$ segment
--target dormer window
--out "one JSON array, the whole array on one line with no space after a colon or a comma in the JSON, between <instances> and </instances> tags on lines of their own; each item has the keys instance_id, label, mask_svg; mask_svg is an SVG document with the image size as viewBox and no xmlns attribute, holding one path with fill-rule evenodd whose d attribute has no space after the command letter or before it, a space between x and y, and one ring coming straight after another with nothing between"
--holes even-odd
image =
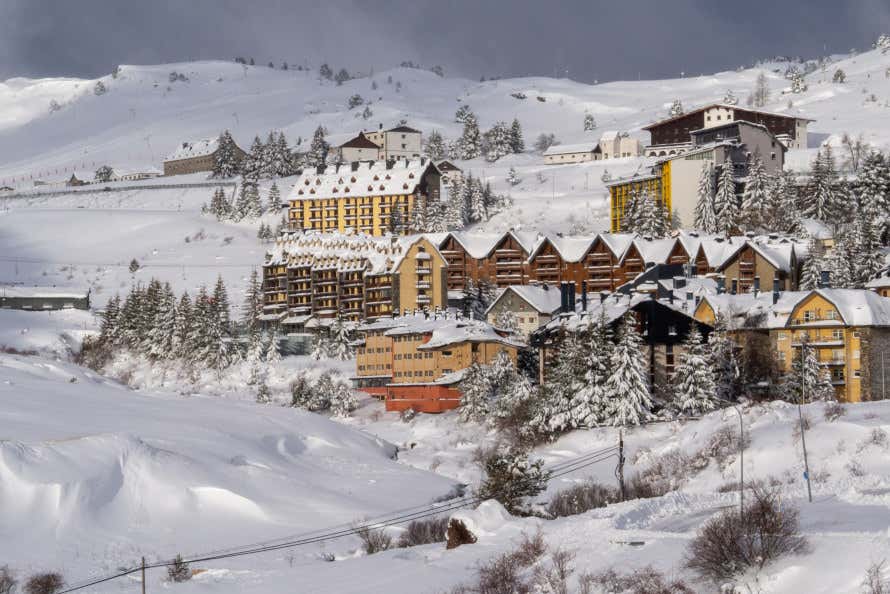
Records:
<instances>
[{"instance_id":1,"label":"dormer window","mask_svg":"<svg viewBox=\"0 0 890 594\"><path fill-rule=\"evenodd\" d=\"M332 192L335 193L339 192L337 187L333 187L335 188L332 188Z\"/></svg>"},{"instance_id":2,"label":"dormer window","mask_svg":"<svg viewBox=\"0 0 890 594\"><path fill-rule=\"evenodd\" d=\"M354 177L353 175L350 179L351 183L355 183L356 181L355 175Z\"/></svg>"},{"instance_id":3,"label":"dormer window","mask_svg":"<svg viewBox=\"0 0 890 594\"><path fill-rule=\"evenodd\" d=\"M316 181L316 185L321 185L321 183L322 183L320 178L317 178Z\"/></svg>"},{"instance_id":4,"label":"dormer window","mask_svg":"<svg viewBox=\"0 0 890 594\"><path fill-rule=\"evenodd\" d=\"M388 174L386 174L385 178L386 180L390 180L391 178L392 177Z\"/></svg>"},{"instance_id":5,"label":"dormer window","mask_svg":"<svg viewBox=\"0 0 890 594\"><path fill-rule=\"evenodd\" d=\"M414 177L415 177L413 172L411 173L409 173L409 179L414 179Z\"/></svg>"},{"instance_id":6,"label":"dormer window","mask_svg":"<svg viewBox=\"0 0 890 594\"><path fill-rule=\"evenodd\" d=\"M344 193L348 193L350 190L349 186L346 186L344 190Z\"/></svg>"},{"instance_id":7,"label":"dormer window","mask_svg":"<svg viewBox=\"0 0 890 594\"><path fill-rule=\"evenodd\" d=\"M407 190L409 187L407 183L404 183L403 185L403 189Z\"/></svg>"},{"instance_id":8,"label":"dormer window","mask_svg":"<svg viewBox=\"0 0 890 594\"><path fill-rule=\"evenodd\" d=\"M339 178L338 180L338 184L342 184L344 183L342 178Z\"/></svg>"},{"instance_id":9,"label":"dormer window","mask_svg":"<svg viewBox=\"0 0 890 594\"><path fill-rule=\"evenodd\" d=\"M314 194L316 193L314 188L311 188L310 190L310 194Z\"/></svg>"},{"instance_id":10,"label":"dormer window","mask_svg":"<svg viewBox=\"0 0 890 594\"><path fill-rule=\"evenodd\" d=\"M373 186L371 185L370 184L367 188L368 191L373 191Z\"/></svg>"},{"instance_id":11,"label":"dormer window","mask_svg":"<svg viewBox=\"0 0 890 594\"><path fill-rule=\"evenodd\" d=\"M304 183L308 186L310 183L309 179L307 178Z\"/></svg>"},{"instance_id":12,"label":"dormer window","mask_svg":"<svg viewBox=\"0 0 890 594\"><path fill-rule=\"evenodd\" d=\"M304 192L301 188L298 192L298 195L303 195L304 193Z\"/></svg>"},{"instance_id":13,"label":"dormer window","mask_svg":"<svg viewBox=\"0 0 890 594\"><path fill-rule=\"evenodd\" d=\"M385 190L385 187L382 183L379 187L380 192Z\"/></svg>"},{"instance_id":14,"label":"dormer window","mask_svg":"<svg viewBox=\"0 0 890 594\"><path fill-rule=\"evenodd\" d=\"M375 174L373 178L374 181L379 181L379 176Z\"/></svg>"}]
</instances>

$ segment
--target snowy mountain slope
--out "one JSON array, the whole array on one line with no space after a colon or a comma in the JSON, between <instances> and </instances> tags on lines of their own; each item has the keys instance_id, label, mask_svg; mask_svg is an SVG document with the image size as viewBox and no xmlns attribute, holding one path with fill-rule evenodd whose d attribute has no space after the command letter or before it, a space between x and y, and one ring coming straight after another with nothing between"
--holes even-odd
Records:
<instances>
[{"instance_id":1,"label":"snowy mountain slope","mask_svg":"<svg viewBox=\"0 0 890 594\"><path fill-rule=\"evenodd\" d=\"M70 578L132 562L142 554L150 556L213 550L282 536L358 519L408 505L423 504L449 493L455 484L450 480L396 463L394 447L307 412L199 397L186 399L135 393L84 370L48 359L0 355L0 557L22 570L50 565L63 569Z\"/></svg>"}]
</instances>

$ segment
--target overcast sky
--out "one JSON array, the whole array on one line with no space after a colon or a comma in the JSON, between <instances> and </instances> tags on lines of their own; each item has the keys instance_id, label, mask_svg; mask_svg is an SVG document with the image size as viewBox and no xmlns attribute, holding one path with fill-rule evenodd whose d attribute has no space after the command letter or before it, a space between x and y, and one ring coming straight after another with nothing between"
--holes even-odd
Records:
<instances>
[{"instance_id":1,"label":"overcast sky","mask_svg":"<svg viewBox=\"0 0 890 594\"><path fill-rule=\"evenodd\" d=\"M201 59L229 59L239 55L252 56L260 63L284 61L314 65L326 61L337 68L381 70L408 59L429 66L441 63L447 72L476 78L482 76L557 75L584 81L663 77L727 70L775 55L811 57L869 46L879 33L890 32L890 0L750 0L740 1L688 0L123 0L0 0L0 77L64 75L94 77L109 73L114 64L144 64Z\"/></svg>"}]
</instances>

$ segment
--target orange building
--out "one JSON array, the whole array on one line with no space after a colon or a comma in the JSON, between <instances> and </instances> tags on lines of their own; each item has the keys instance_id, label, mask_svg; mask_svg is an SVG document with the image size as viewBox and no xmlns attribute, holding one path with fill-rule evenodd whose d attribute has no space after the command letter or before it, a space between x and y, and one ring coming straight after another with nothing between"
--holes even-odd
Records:
<instances>
[{"instance_id":1,"label":"orange building","mask_svg":"<svg viewBox=\"0 0 890 594\"><path fill-rule=\"evenodd\" d=\"M460 393L457 385L463 377L463 372L474 363L487 364L503 349L515 363L519 351L525 344L480 321L418 315L382 319L359 327L357 331L362 337L356 350L356 374L354 381L357 388L385 399L387 411L400 411L410 409L420 412L436 413L457 408L460 402Z\"/></svg>"}]
</instances>

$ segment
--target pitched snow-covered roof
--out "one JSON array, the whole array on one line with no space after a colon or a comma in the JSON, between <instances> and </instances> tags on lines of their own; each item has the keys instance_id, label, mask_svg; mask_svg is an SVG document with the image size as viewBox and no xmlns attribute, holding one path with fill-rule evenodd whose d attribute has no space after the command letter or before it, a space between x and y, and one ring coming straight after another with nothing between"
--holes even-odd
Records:
<instances>
[{"instance_id":1,"label":"pitched snow-covered roof","mask_svg":"<svg viewBox=\"0 0 890 594\"><path fill-rule=\"evenodd\" d=\"M562 144L550 146L542 155L547 156L566 154L587 153L593 152L599 146L599 142L584 142L586 143L568 144L564 145Z\"/></svg>"},{"instance_id":2,"label":"pitched snow-covered roof","mask_svg":"<svg viewBox=\"0 0 890 594\"><path fill-rule=\"evenodd\" d=\"M833 238L833 233L829 226L817 219L809 218L801 218L799 223L809 237L816 240L829 240Z\"/></svg>"},{"instance_id":3,"label":"pitched snow-covered roof","mask_svg":"<svg viewBox=\"0 0 890 594\"><path fill-rule=\"evenodd\" d=\"M649 180L660 179L660 174L653 172L647 173L649 174L637 173L630 176L621 177L605 182L605 187L610 187Z\"/></svg>"},{"instance_id":4,"label":"pitched snow-covered roof","mask_svg":"<svg viewBox=\"0 0 890 594\"><path fill-rule=\"evenodd\" d=\"M601 136L601 140L611 141L619 137L620 135L619 131L615 130L609 130L603 132Z\"/></svg>"},{"instance_id":5,"label":"pitched snow-covered roof","mask_svg":"<svg viewBox=\"0 0 890 594\"><path fill-rule=\"evenodd\" d=\"M499 303L506 294L514 294L524 301L539 313L544 314L555 314L561 307L561 294L559 289L555 287L527 285L512 285L500 290L498 295L486 311L486 315Z\"/></svg>"},{"instance_id":6,"label":"pitched snow-covered roof","mask_svg":"<svg viewBox=\"0 0 890 594\"><path fill-rule=\"evenodd\" d=\"M358 135L343 143L338 148L358 148L379 149L380 146L367 138L362 131Z\"/></svg>"},{"instance_id":7,"label":"pitched snow-covered roof","mask_svg":"<svg viewBox=\"0 0 890 594\"><path fill-rule=\"evenodd\" d=\"M380 332L389 337L417 334L431 335L429 340L417 348L421 350L432 350L466 342L491 342L522 349L527 345L514 337L503 336L491 325L481 320L457 319L450 314L430 316L419 314L397 317L383 318L358 326L358 332Z\"/></svg>"},{"instance_id":8,"label":"pitched snow-covered roof","mask_svg":"<svg viewBox=\"0 0 890 594\"><path fill-rule=\"evenodd\" d=\"M594 236L568 236L555 235L557 236L548 236L538 242L533 252L530 252L529 261L533 260L539 251L543 248L547 241L550 242L565 262L578 262L585 256L595 238Z\"/></svg>"},{"instance_id":9,"label":"pitched snow-covered roof","mask_svg":"<svg viewBox=\"0 0 890 594\"><path fill-rule=\"evenodd\" d=\"M622 259L625 253L633 241L635 236L631 234L621 233L604 233L598 235L598 238L602 240L609 249L618 259Z\"/></svg>"},{"instance_id":10,"label":"pitched snow-covered roof","mask_svg":"<svg viewBox=\"0 0 890 594\"><path fill-rule=\"evenodd\" d=\"M495 246L504 236L504 234L488 234L464 232L450 232L441 241L440 246L450 237L463 247L467 254L476 259L480 259L484 258L493 250Z\"/></svg>"},{"instance_id":11,"label":"pitched snow-covered roof","mask_svg":"<svg viewBox=\"0 0 890 594\"><path fill-rule=\"evenodd\" d=\"M684 117L713 108L718 107L735 111L744 111L785 118L789 118L798 120L815 121L809 118L794 114L766 111L758 109L745 108L728 105L723 103L715 102L687 111L682 114L664 119L654 123L642 127L643 130L650 130L654 128Z\"/></svg>"},{"instance_id":12,"label":"pitched snow-covered roof","mask_svg":"<svg viewBox=\"0 0 890 594\"><path fill-rule=\"evenodd\" d=\"M811 292L805 291L783 291L778 294L778 300L773 304L774 295L770 292L761 292L756 295L752 293L736 294L705 295L702 302L707 302L716 315L723 319L728 329L767 329L780 328L785 326L793 309Z\"/></svg>"},{"instance_id":13,"label":"pitched snow-covered roof","mask_svg":"<svg viewBox=\"0 0 890 594\"><path fill-rule=\"evenodd\" d=\"M355 163L328 167L320 174L313 168L305 170L299 177L289 193L288 200L326 199L359 196L404 195L415 193L419 184L427 170L435 167L426 159L416 159L408 161L402 160L393 163L391 169L386 162L379 161Z\"/></svg>"},{"instance_id":14,"label":"pitched snow-covered roof","mask_svg":"<svg viewBox=\"0 0 890 594\"><path fill-rule=\"evenodd\" d=\"M83 299L89 296L89 290L85 291L77 289L35 286L9 285L2 285L0 288L0 297L15 298L33 298L42 299L46 298L71 299Z\"/></svg>"},{"instance_id":15,"label":"pitched snow-covered roof","mask_svg":"<svg viewBox=\"0 0 890 594\"><path fill-rule=\"evenodd\" d=\"M890 298L883 297L871 291L855 289L818 289L809 294L816 293L835 305L844 322L850 326L890 326Z\"/></svg>"},{"instance_id":16,"label":"pitched snow-covered roof","mask_svg":"<svg viewBox=\"0 0 890 594\"><path fill-rule=\"evenodd\" d=\"M218 147L218 138L209 138L191 142L184 142L173 152L165 158L165 162L181 160L210 155L214 153Z\"/></svg>"},{"instance_id":17,"label":"pitched snow-covered roof","mask_svg":"<svg viewBox=\"0 0 890 594\"><path fill-rule=\"evenodd\" d=\"M284 265L293 267L308 266L315 268L329 267L340 271L363 270L370 274L378 274L392 271L396 261L400 259L405 250L406 238L377 237L361 234L350 234L309 232L282 234L266 255L266 265Z\"/></svg>"},{"instance_id":18,"label":"pitched snow-covered roof","mask_svg":"<svg viewBox=\"0 0 890 594\"><path fill-rule=\"evenodd\" d=\"M637 237L633 240L632 244L636 246L644 262L649 263L661 264L666 263L669 256L676 242L676 238L650 239Z\"/></svg>"},{"instance_id":19,"label":"pitched snow-covered roof","mask_svg":"<svg viewBox=\"0 0 890 594\"><path fill-rule=\"evenodd\" d=\"M406 125L399 125L385 131L387 132L410 133L417 134L421 134L421 131L410 127Z\"/></svg>"}]
</instances>

